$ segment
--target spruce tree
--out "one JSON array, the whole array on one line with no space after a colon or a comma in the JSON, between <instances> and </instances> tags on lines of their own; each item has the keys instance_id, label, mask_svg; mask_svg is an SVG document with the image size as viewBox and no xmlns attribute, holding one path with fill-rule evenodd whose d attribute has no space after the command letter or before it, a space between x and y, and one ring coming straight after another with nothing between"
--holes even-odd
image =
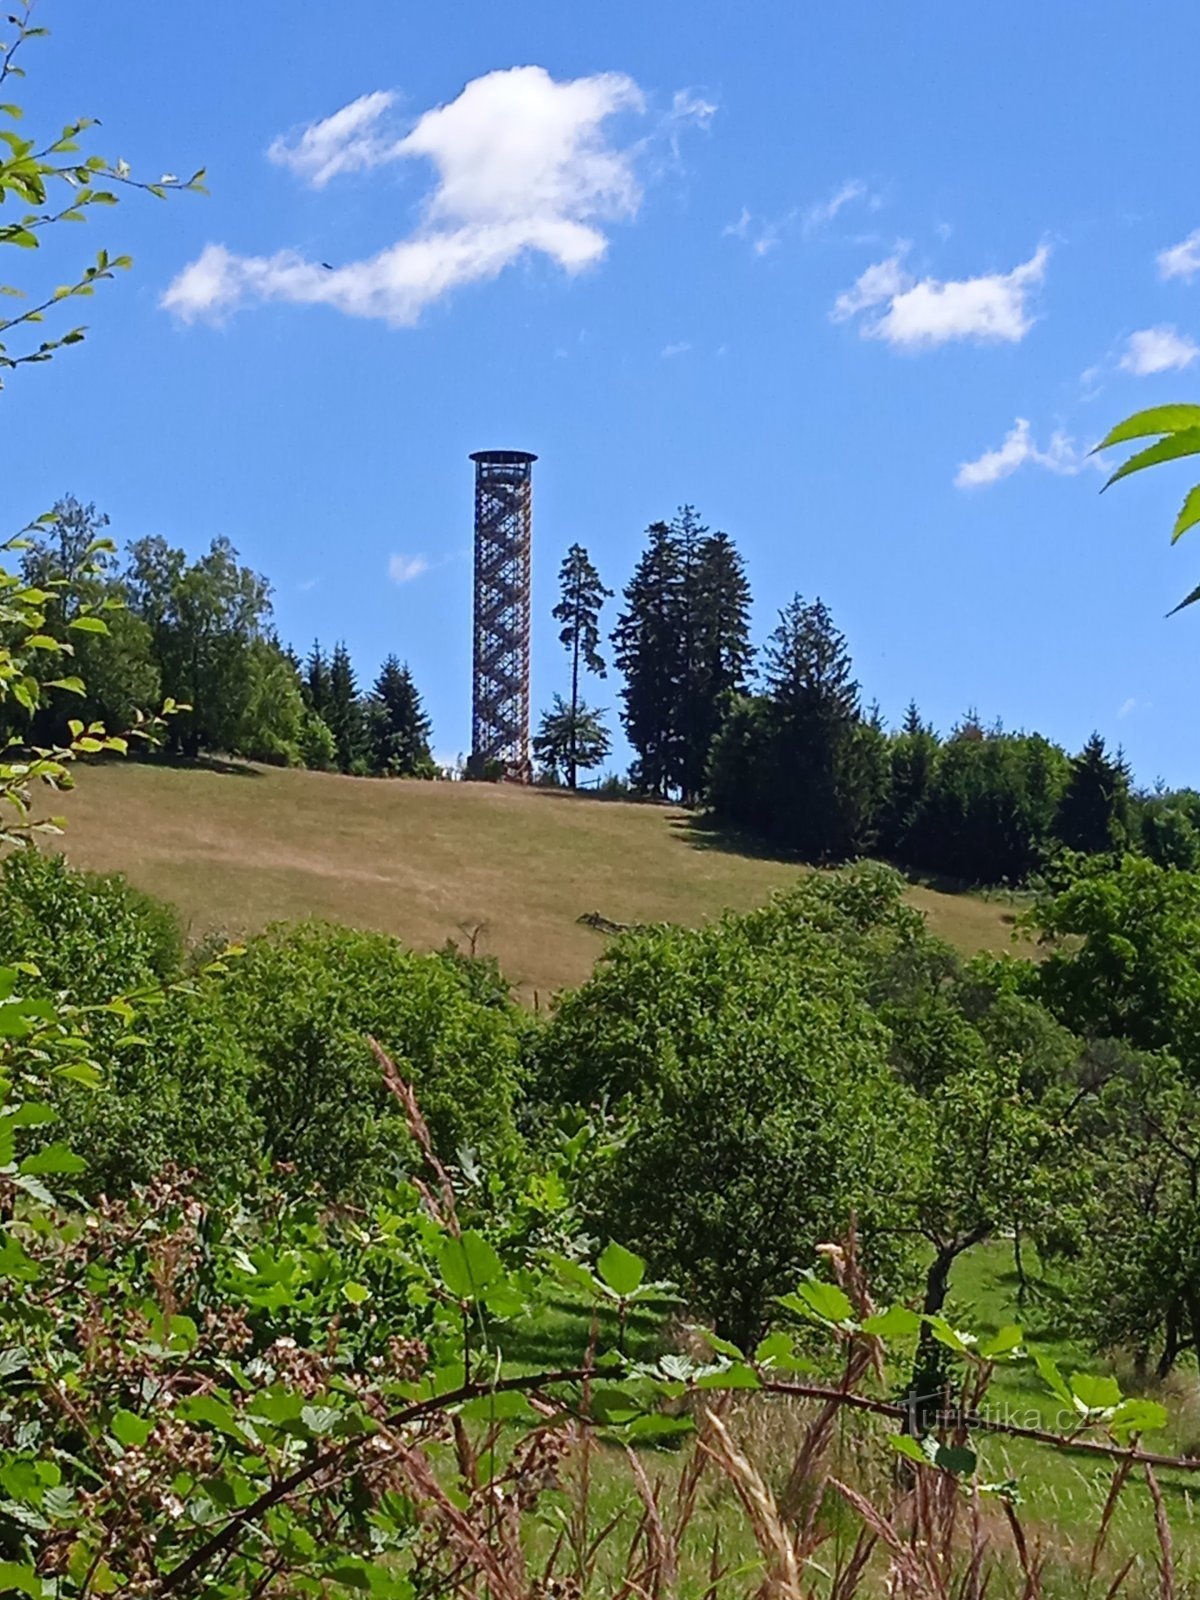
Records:
<instances>
[{"instance_id":1,"label":"spruce tree","mask_svg":"<svg viewBox=\"0 0 1200 1600\"><path fill-rule=\"evenodd\" d=\"M658 522L647 530L649 543L624 594L626 605L613 634L617 664L625 676L623 724L638 757L633 776L640 787L665 796L676 790L690 804L704 791L711 746L730 695L744 690L752 657L749 636L750 593L742 561L728 535L709 532L691 506L684 505L669 524Z\"/></svg>"},{"instance_id":2,"label":"spruce tree","mask_svg":"<svg viewBox=\"0 0 1200 1600\"><path fill-rule=\"evenodd\" d=\"M684 793L695 798L706 786L713 741L732 697L745 691L753 658L749 635L751 593L741 556L727 533L719 532L708 535L701 544L695 582L697 593L695 611L697 646L694 651L693 710L683 778Z\"/></svg>"},{"instance_id":3,"label":"spruce tree","mask_svg":"<svg viewBox=\"0 0 1200 1600\"><path fill-rule=\"evenodd\" d=\"M1078 756L1072 761L1069 779L1057 811L1054 828L1055 834L1067 848L1088 853L1101 853L1120 848L1127 841L1130 817L1128 773L1119 752L1116 759L1108 757L1104 740L1098 732L1091 736Z\"/></svg>"},{"instance_id":4,"label":"spruce tree","mask_svg":"<svg viewBox=\"0 0 1200 1600\"><path fill-rule=\"evenodd\" d=\"M877 770L881 741L863 736L858 691L845 639L835 627L829 609L819 600L807 604L798 596L783 610L766 652L766 679L772 703L771 830L810 860L839 859L857 852L870 840L880 779Z\"/></svg>"},{"instance_id":5,"label":"spruce tree","mask_svg":"<svg viewBox=\"0 0 1200 1600\"><path fill-rule=\"evenodd\" d=\"M924 722L915 701L909 702L900 733L891 740L889 750L890 772L889 795L882 819L881 846L887 854L902 862L911 862L915 839L919 833L935 780L940 743L932 727Z\"/></svg>"},{"instance_id":6,"label":"spruce tree","mask_svg":"<svg viewBox=\"0 0 1200 1600\"><path fill-rule=\"evenodd\" d=\"M551 614L562 625L559 637L571 660L571 692L567 725L572 740L581 726L580 674L581 666L598 677L606 677L606 663L600 654L599 614L605 600L613 593L604 586L584 547L576 543L568 550L560 571L560 600ZM596 764L581 762L577 749L572 744L559 764L564 765L570 789L576 788L578 766Z\"/></svg>"},{"instance_id":7,"label":"spruce tree","mask_svg":"<svg viewBox=\"0 0 1200 1600\"><path fill-rule=\"evenodd\" d=\"M430 749L431 725L422 705L421 698L407 664L402 664L394 654L388 655L374 684L370 704L369 726L372 769L379 773L392 776L432 775L433 767Z\"/></svg>"},{"instance_id":8,"label":"spruce tree","mask_svg":"<svg viewBox=\"0 0 1200 1600\"><path fill-rule=\"evenodd\" d=\"M624 676L622 721L628 740L638 756L631 773L636 787L667 798L675 778L679 688L682 675L680 628L682 574L678 544L671 526L660 521L647 528L648 545L623 593L625 606L612 635L617 666Z\"/></svg>"},{"instance_id":9,"label":"spruce tree","mask_svg":"<svg viewBox=\"0 0 1200 1600\"><path fill-rule=\"evenodd\" d=\"M318 640L314 640L303 673L303 688L308 708L324 719L331 701L329 662L322 650Z\"/></svg>"},{"instance_id":10,"label":"spruce tree","mask_svg":"<svg viewBox=\"0 0 1200 1600\"><path fill-rule=\"evenodd\" d=\"M334 737L339 768L343 773L364 772L368 753L365 709L357 690L356 677L348 650L342 641L335 646L329 665L329 695L327 707L322 714Z\"/></svg>"}]
</instances>

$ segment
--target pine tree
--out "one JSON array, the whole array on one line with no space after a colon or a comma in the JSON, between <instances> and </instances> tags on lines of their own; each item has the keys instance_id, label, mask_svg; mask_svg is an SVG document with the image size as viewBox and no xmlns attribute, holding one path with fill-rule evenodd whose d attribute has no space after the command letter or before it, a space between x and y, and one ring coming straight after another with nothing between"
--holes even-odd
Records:
<instances>
[{"instance_id":1,"label":"pine tree","mask_svg":"<svg viewBox=\"0 0 1200 1600\"><path fill-rule=\"evenodd\" d=\"M571 692L568 727L573 735L581 726L581 709L579 683L581 666L601 678L606 676L606 664L599 652L599 614L605 599L611 597L612 591L604 587L584 547L576 543L568 550L560 572L560 600L551 613L562 626L559 637L571 660ZM580 761L578 752L573 747L557 765L564 765L570 789L576 788L578 766L589 764Z\"/></svg>"},{"instance_id":2,"label":"pine tree","mask_svg":"<svg viewBox=\"0 0 1200 1600\"><path fill-rule=\"evenodd\" d=\"M303 672L303 688L307 704L312 711L324 719L331 701L329 661L323 653L319 641L314 640Z\"/></svg>"},{"instance_id":3,"label":"pine tree","mask_svg":"<svg viewBox=\"0 0 1200 1600\"><path fill-rule=\"evenodd\" d=\"M659 521L647 528L648 545L623 593L625 607L612 634L616 664L624 676L622 721L627 737L637 756L632 775L636 787L667 798L675 778L679 688L682 672L679 625L682 579L678 545L670 525Z\"/></svg>"},{"instance_id":4,"label":"pine tree","mask_svg":"<svg viewBox=\"0 0 1200 1600\"><path fill-rule=\"evenodd\" d=\"M369 725L372 765L374 772L392 776L432 775L433 767L430 749L431 725L407 664L402 664L394 654L389 654L373 687L370 705Z\"/></svg>"},{"instance_id":5,"label":"pine tree","mask_svg":"<svg viewBox=\"0 0 1200 1600\"><path fill-rule=\"evenodd\" d=\"M1078 756L1072 761L1070 777L1058 808L1053 831L1067 848L1088 853L1101 853L1120 848L1128 838L1130 815L1128 771L1120 751L1115 759L1108 756L1104 740L1099 733L1093 733Z\"/></svg>"},{"instance_id":6,"label":"pine tree","mask_svg":"<svg viewBox=\"0 0 1200 1600\"><path fill-rule=\"evenodd\" d=\"M332 732L336 746L339 769L344 773L363 772L367 756L367 733L365 709L357 690L356 678L349 653L344 643L340 642L335 646L329 665L327 707L321 714Z\"/></svg>"}]
</instances>

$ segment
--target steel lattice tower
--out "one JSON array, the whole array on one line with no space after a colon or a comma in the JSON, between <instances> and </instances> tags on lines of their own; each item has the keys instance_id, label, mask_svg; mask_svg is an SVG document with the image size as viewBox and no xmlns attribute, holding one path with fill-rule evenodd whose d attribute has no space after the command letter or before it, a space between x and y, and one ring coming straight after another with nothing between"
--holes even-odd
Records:
<instances>
[{"instance_id":1,"label":"steel lattice tower","mask_svg":"<svg viewBox=\"0 0 1200 1600\"><path fill-rule=\"evenodd\" d=\"M470 456L475 465L474 621L473 668L472 766L479 774L489 762L501 762L509 776L525 781L530 778L529 735L529 669L532 507L532 465L537 456L520 451L480 451Z\"/></svg>"}]
</instances>

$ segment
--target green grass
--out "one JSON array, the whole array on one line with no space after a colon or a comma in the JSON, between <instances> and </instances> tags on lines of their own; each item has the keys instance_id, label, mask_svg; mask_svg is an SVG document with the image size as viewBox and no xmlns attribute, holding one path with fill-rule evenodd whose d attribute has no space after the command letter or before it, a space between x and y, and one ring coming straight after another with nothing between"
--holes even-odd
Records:
<instances>
[{"instance_id":1,"label":"green grass","mask_svg":"<svg viewBox=\"0 0 1200 1600\"><path fill-rule=\"evenodd\" d=\"M1070 1334L1069 1302L1051 1274L1043 1272L1033 1252L1026 1247L1026 1271L1033 1292L1022 1306L1011 1243L997 1239L965 1254L954 1268L947 1311L955 1325L985 1337L1014 1322L1023 1328L1027 1346L1054 1361L1066 1376L1076 1371L1115 1373L1127 1393L1144 1392L1165 1402L1171 1419L1166 1430L1141 1441L1146 1449L1174 1455L1190 1449L1194 1439L1195 1382L1182 1370L1160 1391L1154 1386L1139 1392L1129 1368L1103 1360ZM1111 1477L1111 1467L1081 1452L1059 1451L1023 1441L980 1435L975 1441L990 1480L1017 1479L1024 1504L1023 1514L1033 1526L1054 1530L1055 1541L1083 1547L1097 1525ZM990 1413L1025 1426L1068 1432L1072 1424L1030 1361L998 1366L987 1400ZM1194 1581L1200 1580L1200 1473L1159 1473L1174 1529L1182 1569ZM1156 1548L1151 1500L1142 1480L1133 1479L1119 1503L1111 1534L1114 1551L1147 1553Z\"/></svg>"},{"instance_id":2,"label":"green grass","mask_svg":"<svg viewBox=\"0 0 1200 1600\"><path fill-rule=\"evenodd\" d=\"M979 1431L974 1437L982 1478L993 1483L1015 1480L1021 1499L1021 1517L1032 1537L1042 1537L1062 1567L1085 1567L1111 1479L1111 1465L1088 1455ZM1011 1243L998 1239L967 1252L954 1266L947 1312L954 1325L983 1338L1014 1322L1023 1328L1026 1345L1055 1361L1064 1375L1115 1371L1109 1362L1093 1354L1067 1330L1069 1308L1061 1290L1027 1246L1026 1271L1032 1293L1022 1306ZM737 1398L733 1428L769 1482L781 1484L799 1440L803 1416L772 1397L750 1396ZM592 1314L584 1302L564 1297L532 1330L514 1329L513 1357L530 1371L574 1362L587 1342ZM998 1366L987 1400L989 1414L1022 1425L1063 1433L1072 1425L1029 1360ZM1180 1581L1200 1583L1200 1473L1159 1473L1173 1528ZM1152 1502L1142 1479L1134 1477L1125 1490L1113 1520L1102 1570L1110 1571L1132 1553L1150 1563L1156 1547ZM1149 1449L1177 1455L1194 1443L1195 1383L1183 1372L1160 1394L1172 1416L1166 1431L1141 1441ZM635 1359L648 1360L670 1346L676 1305L665 1301L636 1308L626 1331L626 1349ZM854 1475L869 1461L872 1473L886 1472L890 1457L883 1425L855 1424L840 1451L837 1475ZM595 1487L601 1512L628 1492L627 1470L621 1453L609 1450L597 1457ZM903 1392L912 1351L899 1345L889 1351L888 1381L893 1394ZM654 1450L652 1470L671 1485L680 1467L676 1450ZM615 1344L616 1313L603 1308L599 1315L599 1348ZM751 1554L752 1546L735 1518L723 1525ZM1130 1373L1122 1368L1117 1374L1127 1392L1135 1392Z\"/></svg>"},{"instance_id":3,"label":"green grass","mask_svg":"<svg viewBox=\"0 0 1200 1600\"><path fill-rule=\"evenodd\" d=\"M616 922L673 921L697 926L728 909L749 910L794 881L801 867L730 846L671 806L609 802L511 786L379 781L248 766L191 768L112 761L90 769L77 792L53 798L70 823L60 848L80 867L124 871L137 886L176 905L190 934L244 936L273 921L315 916L393 933L418 950L437 947L450 938L498 957L511 983L529 1002L584 979L603 947L603 936L577 921L592 910ZM915 885L909 893L937 933L967 953L1010 946L1012 907Z\"/></svg>"}]
</instances>

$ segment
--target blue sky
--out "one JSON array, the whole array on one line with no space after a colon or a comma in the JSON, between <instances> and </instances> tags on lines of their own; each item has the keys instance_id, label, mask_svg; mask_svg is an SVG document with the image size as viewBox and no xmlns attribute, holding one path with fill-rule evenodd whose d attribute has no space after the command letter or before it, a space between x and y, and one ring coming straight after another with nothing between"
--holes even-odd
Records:
<instances>
[{"instance_id":1,"label":"blue sky","mask_svg":"<svg viewBox=\"0 0 1200 1600\"><path fill-rule=\"evenodd\" d=\"M1200 11L1122 6L815 4L526 0L419 8L391 0L255 0L254 5L41 0L51 40L28 49L29 127L90 113L104 121L97 147L150 176L207 166L212 198L134 199L90 225L86 244L132 252L136 270L95 299L89 345L9 383L5 440L36 440L8 476L10 521L70 490L106 508L120 539L158 532L196 552L221 533L273 581L279 631L298 646L345 637L365 678L391 649L412 663L446 756L468 745L472 449L536 450L534 700L539 707L568 680L549 614L564 547L581 540L614 590L628 579L645 525L686 500L734 536L748 561L761 639L792 592L823 596L849 639L865 695L898 721L910 696L943 728L968 706L1078 746L1094 727L1125 746L1141 780L1200 781L1193 689L1200 615L1163 616L1198 579L1200 548L1166 540L1188 477L1166 468L1105 495L1086 450L1127 411L1200 392L1200 198L1175 145L1200 53ZM42 273L62 276L85 248L82 229L43 252ZM617 710L612 677L593 697Z\"/></svg>"}]
</instances>

